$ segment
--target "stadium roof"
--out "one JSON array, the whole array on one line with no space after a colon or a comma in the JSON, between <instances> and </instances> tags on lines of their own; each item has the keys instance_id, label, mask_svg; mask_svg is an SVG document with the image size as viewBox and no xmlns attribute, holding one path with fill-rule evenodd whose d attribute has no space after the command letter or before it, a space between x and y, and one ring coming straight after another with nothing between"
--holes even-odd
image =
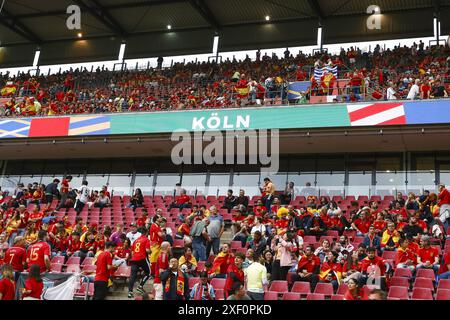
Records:
<instances>
[{"instance_id":1,"label":"stadium roof","mask_svg":"<svg viewBox=\"0 0 450 320\"><path fill-rule=\"evenodd\" d=\"M219 51L226 51L291 46L316 45L318 22L324 25L324 44L428 36L433 36L433 12L439 12L442 19L442 34L450 33L450 19L443 19L450 16L450 0L283 0L68 0L6 0L0 16L0 41L4 52L0 52L0 67L30 65L37 47L41 48L41 64L80 62L100 60L116 60L122 40L127 42L126 59L182 54L194 54L211 52L214 34L218 33L220 37ZM366 26L368 6L374 4L380 6L382 17L382 30L368 30ZM66 27L67 7L74 4L80 6L82 30L70 30ZM77 35L80 31L83 35L81 40ZM270 21L266 21L265 16L270 16ZM168 25L172 26L171 30L166 29Z\"/></svg>"}]
</instances>

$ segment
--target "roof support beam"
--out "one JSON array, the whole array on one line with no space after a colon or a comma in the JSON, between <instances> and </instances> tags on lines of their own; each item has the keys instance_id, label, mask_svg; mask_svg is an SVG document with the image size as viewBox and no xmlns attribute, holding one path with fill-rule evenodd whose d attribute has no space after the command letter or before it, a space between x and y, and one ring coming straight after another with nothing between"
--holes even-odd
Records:
<instances>
[{"instance_id":1,"label":"roof support beam","mask_svg":"<svg viewBox=\"0 0 450 320\"><path fill-rule=\"evenodd\" d=\"M0 14L0 23L12 31L28 40L33 43L40 44L43 42L41 38L21 22L18 18L9 13L4 7Z\"/></svg>"},{"instance_id":2,"label":"roof support beam","mask_svg":"<svg viewBox=\"0 0 450 320\"><path fill-rule=\"evenodd\" d=\"M215 30L220 30L221 27L216 18L212 12L203 0L189 0L189 2L194 9L212 26Z\"/></svg>"},{"instance_id":3,"label":"roof support beam","mask_svg":"<svg viewBox=\"0 0 450 320\"><path fill-rule=\"evenodd\" d=\"M324 20L325 18L325 16L321 7L317 0L308 0L309 7L310 6L313 10L315 14L316 14L320 21Z\"/></svg>"},{"instance_id":4,"label":"roof support beam","mask_svg":"<svg viewBox=\"0 0 450 320\"><path fill-rule=\"evenodd\" d=\"M117 35L122 37L126 37L127 35L126 31L107 13L106 8L99 7L95 8L86 4L83 0L74 0L75 3L87 11L105 26L112 31ZM93 1L97 6L99 5L95 2L97 1ZM111 22L110 18L113 20Z\"/></svg>"}]
</instances>

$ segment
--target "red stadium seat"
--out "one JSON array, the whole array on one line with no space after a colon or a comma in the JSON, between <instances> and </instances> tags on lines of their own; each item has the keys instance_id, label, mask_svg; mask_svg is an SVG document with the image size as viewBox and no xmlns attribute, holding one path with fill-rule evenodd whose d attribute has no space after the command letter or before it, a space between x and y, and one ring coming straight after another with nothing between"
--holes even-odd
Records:
<instances>
[{"instance_id":1,"label":"red stadium seat","mask_svg":"<svg viewBox=\"0 0 450 320\"><path fill-rule=\"evenodd\" d=\"M269 291L278 292L288 292L288 285L287 281L280 280L276 280L271 283L271 285Z\"/></svg>"},{"instance_id":2,"label":"red stadium seat","mask_svg":"<svg viewBox=\"0 0 450 320\"><path fill-rule=\"evenodd\" d=\"M274 292L269 291L265 292L264 296L264 300L273 301L278 300L278 292Z\"/></svg>"},{"instance_id":3,"label":"red stadium seat","mask_svg":"<svg viewBox=\"0 0 450 320\"><path fill-rule=\"evenodd\" d=\"M450 279L443 279L439 280L438 286L438 290L441 289L443 289L450 290Z\"/></svg>"},{"instance_id":4,"label":"red stadium seat","mask_svg":"<svg viewBox=\"0 0 450 320\"><path fill-rule=\"evenodd\" d=\"M218 278L213 278L210 283L213 288L216 289L220 289L224 290L226 281L226 279Z\"/></svg>"},{"instance_id":5,"label":"red stadium seat","mask_svg":"<svg viewBox=\"0 0 450 320\"><path fill-rule=\"evenodd\" d=\"M236 250L242 248L242 242L240 241L231 241L230 243L230 247L232 250Z\"/></svg>"},{"instance_id":6,"label":"red stadium seat","mask_svg":"<svg viewBox=\"0 0 450 320\"><path fill-rule=\"evenodd\" d=\"M328 230L327 232L327 236L329 236L335 239L337 239L339 236L339 232L335 230Z\"/></svg>"},{"instance_id":7,"label":"red stadium seat","mask_svg":"<svg viewBox=\"0 0 450 320\"><path fill-rule=\"evenodd\" d=\"M450 300L450 290L444 289L438 289L436 296L436 300Z\"/></svg>"},{"instance_id":8,"label":"red stadium seat","mask_svg":"<svg viewBox=\"0 0 450 320\"><path fill-rule=\"evenodd\" d=\"M416 277L421 278L425 278L433 280L435 280L435 274L433 270L431 269L418 269L416 275Z\"/></svg>"},{"instance_id":9,"label":"red stadium seat","mask_svg":"<svg viewBox=\"0 0 450 320\"><path fill-rule=\"evenodd\" d=\"M433 300L433 298L432 291L429 290L425 288L416 288L416 286L413 290L412 295L412 300Z\"/></svg>"},{"instance_id":10,"label":"red stadium seat","mask_svg":"<svg viewBox=\"0 0 450 320\"><path fill-rule=\"evenodd\" d=\"M205 263L207 262L203 261L199 261L197 262L197 266L196 270L199 272L205 270Z\"/></svg>"},{"instance_id":11,"label":"red stadium seat","mask_svg":"<svg viewBox=\"0 0 450 320\"><path fill-rule=\"evenodd\" d=\"M97 266L95 265L89 264L91 265L88 264L84 265L83 264L82 272L90 274L91 273L95 273L95 272L97 268Z\"/></svg>"},{"instance_id":12,"label":"red stadium seat","mask_svg":"<svg viewBox=\"0 0 450 320\"><path fill-rule=\"evenodd\" d=\"M53 263L52 261L51 265L51 269L50 267L51 272L56 273L61 273L62 271L63 264L57 263Z\"/></svg>"},{"instance_id":13,"label":"red stadium seat","mask_svg":"<svg viewBox=\"0 0 450 320\"><path fill-rule=\"evenodd\" d=\"M409 282L408 278L404 277L394 277L392 278L391 279L391 286L394 286L405 287L409 288Z\"/></svg>"},{"instance_id":14,"label":"red stadium seat","mask_svg":"<svg viewBox=\"0 0 450 320\"><path fill-rule=\"evenodd\" d=\"M344 295L342 294L335 294L337 295L332 295L331 298L331 300L344 300Z\"/></svg>"},{"instance_id":15,"label":"red stadium seat","mask_svg":"<svg viewBox=\"0 0 450 320\"><path fill-rule=\"evenodd\" d=\"M283 295L282 300L301 300L301 295L299 293L291 292L285 292Z\"/></svg>"},{"instance_id":16,"label":"red stadium seat","mask_svg":"<svg viewBox=\"0 0 450 320\"><path fill-rule=\"evenodd\" d=\"M184 240L182 239L174 239L173 242L173 248L184 248Z\"/></svg>"},{"instance_id":17,"label":"red stadium seat","mask_svg":"<svg viewBox=\"0 0 450 320\"><path fill-rule=\"evenodd\" d=\"M63 256L56 256L52 258L51 263L60 264L64 264L65 260L65 257Z\"/></svg>"},{"instance_id":18,"label":"red stadium seat","mask_svg":"<svg viewBox=\"0 0 450 320\"><path fill-rule=\"evenodd\" d=\"M300 293L298 294L306 295L310 293L311 293L311 286L309 282L307 282L295 281L293 286L291 290L291 292Z\"/></svg>"},{"instance_id":19,"label":"red stadium seat","mask_svg":"<svg viewBox=\"0 0 450 320\"><path fill-rule=\"evenodd\" d=\"M384 251L382 255L382 258L385 259L395 259L397 254L397 252L395 251Z\"/></svg>"},{"instance_id":20,"label":"red stadium seat","mask_svg":"<svg viewBox=\"0 0 450 320\"><path fill-rule=\"evenodd\" d=\"M224 300L225 296L224 298L224 290L222 289L219 289L215 290L215 300Z\"/></svg>"},{"instance_id":21,"label":"red stadium seat","mask_svg":"<svg viewBox=\"0 0 450 320\"><path fill-rule=\"evenodd\" d=\"M83 262L82 265L83 266L88 265L92 265L95 259L94 257L86 257Z\"/></svg>"},{"instance_id":22,"label":"red stadium seat","mask_svg":"<svg viewBox=\"0 0 450 320\"><path fill-rule=\"evenodd\" d=\"M391 286L389 290L388 297L395 298L403 300L409 300L408 289L405 287L403 287Z\"/></svg>"},{"instance_id":23,"label":"red stadium seat","mask_svg":"<svg viewBox=\"0 0 450 320\"><path fill-rule=\"evenodd\" d=\"M434 287L433 282L431 279L427 278L422 278L416 277L414 284L414 288L424 288L432 290L434 290Z\"/></svg>"},{"instance_id":24,"label":"red stadium seat","mask_svg":"<svg viewBox=\"0 0 450 320\"><path fill-rule=\"evenodd\" d=\"M114 276L114 277L121 278L129 278L131 275L131 268L130 266L122 265L115 271Z\"/></svg>"},{"instance_id":25,"label":"red stadium seat","mask_svg":"<svg viewBox=\"0 0 450 320\"><path fill-rule=\"evenodd\" d=\"M331 283L318 283L315 288L314 293L319 294L324 294L322 295L330 296L334 294L334 292L333 287Z\"/></svg>"},{"instance_id":26,"label":"red stadium seat","mask_svg":"<svg viewBox=\"0 0 450 320\"><path fill-rule=\"evenodd\" d=\"M80 259L81 261L80 257L76 257L72 256L70 257L69 257L66 264L69 265L80 264Z\"/></svg>"},{"instance_id":27,"label":"red stadium seat","mask_svg":"<svg viewBox=\"0 0 450 320\"><path fill-rule=\"evenodd\" d=\"M344 295L348 289L348 285L344 283L341 283L336 293L336 294L340 295Z\"/></svg>"},{"instance_id":28,"label":"red stadium seat","mask_svg":"<svg viewBox=\"0 0 450 320\"><path fill-rule=\"evenodd\" d=\"M88 293L88 289L89 283L83 282L80 287L74 294L74 296L80 298L84 298L89 296Z\"/></svg>"},{"instance_id":29,"label":"red stadium seat","mask_svg":"<svg viewBox=\"0 0 450 320\"><path fill-rule=\"evenodd\" d=\"M67 273L80 273L81 269L80 271L80 265L78 264L68 264L65 271Z\"/></svg>"},{"instance_id":30,"label":"red stadium seat","mask_svg":"<svg viewBox=\"0 0 450 320\"><path fill-rule=\"evenodd\" d=\"M198 277L190 277L188 281L189 281L189 288L192 289L196 283L200 282L200 278Z\"/></svg>"},{"instance_id":31,"label":"red stadium seat","mask_svg":"<svg viewBox=\"0 0 450 320\"><path fill-rule=\"evenodd\" d=\"M313 293L311 293L307 295L307 300L325 300L325 295L321 294Z\"/></svg>"},{"instance_id":32,"label":"red stadium seat","mask_svg":"<svg viewBox=\"0 0 450 320\"><path fill-rule=\"evenodd\" d=\"M412 271L408 268L397 268L394 272L394 277L403 277L412 278Z\"/></svg>"}]
</instances>

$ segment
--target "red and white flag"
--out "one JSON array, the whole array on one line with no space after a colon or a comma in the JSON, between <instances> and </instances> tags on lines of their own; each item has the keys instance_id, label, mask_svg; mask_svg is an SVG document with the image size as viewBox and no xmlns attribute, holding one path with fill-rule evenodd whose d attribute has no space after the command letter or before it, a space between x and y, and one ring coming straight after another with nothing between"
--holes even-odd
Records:
<instances>
[{"instance_id":1,"label":"red and white flag","mask_svg":"<svg viewBox=\"0 0 450 320\"><path fill-rule=\"evenodd\" d=\"M377 103L375 104L363 104L347 105L347 108L351 124L351 126L368 126L391 125L397 125L406 124L406 119L404 107L402 103Z\"/></svg>"}]
</instances>

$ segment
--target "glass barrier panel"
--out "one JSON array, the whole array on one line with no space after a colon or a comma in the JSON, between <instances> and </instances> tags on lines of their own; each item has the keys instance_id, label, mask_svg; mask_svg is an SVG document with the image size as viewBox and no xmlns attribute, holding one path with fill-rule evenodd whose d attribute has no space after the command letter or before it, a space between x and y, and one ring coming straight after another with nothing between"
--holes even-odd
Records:
<instances>
[{"instance_id":1,"label":"glass barrier panel","mask_svg":"<svg viewBox=\"0 0 450 320\"><path fill-rule=\"evenodd\" d=\"M144 195L152 195L153 193L153 183L154 177L155 176L151 175L146 174L148 175L136 175L135 178L134 189L139 188L140 188Z\"/></svg>"},{"instance_id":2,"label":"glass barrier panel","mask_svg":"<svg viewBox=\"0 0 450 320\"><path fill-rule=\"evenodd\" d=\"M318 196L319 192L318 188L315 187L316 174L311 172L300 173L296 172L292 173L288 173L288 182L294 182L294 188L296 196L304 196L306 197L310 195ZM311 186L306 186L307 182Z\"/></svg>"},{"instance_id":3,"label":"glass barrier panel","mask_svg":"<svg viewBox=\"0 0 450 320\"><path fill-rule=\"evenodd\" d=\"M171 195L173 196L176 189L176 184L180 182L180 175L178 174L158 174L157 176L157 180L155 190L155 195Z\"/></svg>"},{"instance_id":4,"label":"glass barrier panel","mask_svg":"<svg viewBox=\"0 0 450 320\"><path fill-rule=\"evenodd\" d=\"M335 172L327 173L321 172L323 173L317 173L317 186L316 186L319 190L319 196L343 196L344 194L345 172Z\"/></svg>"},{"instance_id":5,"label":"glass barrier panel","mask_svg":"<svg viewBox=\"0 0 450 320\"><path fill-rule=\"evenodd\" d=\"M186 189L188 195L204 195L205 193L206 174L183 174L182 181L182 188Z\"/></svg>"},{"instance_id":6,"label":"glass barrier panel","mask_svg":"<svg viewBox=\"0 0 450 320\"><path fill-rule=\"evenodd\" d=\"M207 187L206 191L206 195L211 195L215 196L219 195L226 195L228 190L230 188L229 184L230 180L230 175L229 173L225 174L217 174L215 173L210 175L209 187Z\"/></svg>"},{"instance_id":7,"label":"glass barrier panel","mask_svg":"<svg viewBox=\"0 0 450 320\"><path fill-rule=\"evenodd\" d=\"M244 189L247 196L251 197L256 195L258 196L262 194L259 188L263 185L259 185L260 173L235 173L233 179L233 185L232 189L234 194L239 194L239 190Z\"/></svg>"},{"instance_id":8,"label":"glass barrier panel","mask_svg":"<svg viewBox=\"0 0 450 320\"><path fill-rule=\"evenodd\" d=\"M108 182L108 189L115 195L131 195L133 191L131 186L132 176L133 175L110 175ZM139 188L141 187L137 187L135 188Z\"/></svg>"},{"instance_id":9,"label":"glass barrier panel","mask_svg":"<svg viewBox=\"0 0 450 320\"><path fill-rule=\"evenodd\" d=\"M368 172L349 172L349 185L346 189L346 195L355 196L356 198L359 196L369 196L371 193L372 175L372 171Z\"/></svg>"}]
</instances>

